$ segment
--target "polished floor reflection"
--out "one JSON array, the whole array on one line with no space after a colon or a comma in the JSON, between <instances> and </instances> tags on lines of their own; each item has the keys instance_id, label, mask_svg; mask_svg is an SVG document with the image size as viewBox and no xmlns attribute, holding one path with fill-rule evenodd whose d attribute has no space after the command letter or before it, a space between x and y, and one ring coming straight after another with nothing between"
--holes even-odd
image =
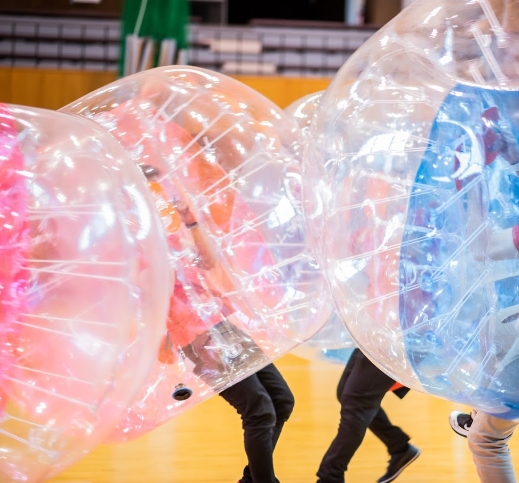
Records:
<instances>
[{"instance_id":1,"label":"polished floor reflection","mask_svg":"<svg viewBox=\"0 0 519 483\"><path fill-rule=\"evenodd\" d=\"M51 481L59 483L236 483L245 464L240 419L231 407L220 397L214 397L150 433L126 444L100 446L85 458ZM276 363L295 393L296 403L293 415L285 427L275 454L277 475L282 483L315 483L315 473L321 457L334 436L337 427L339 406L335 398L335 387L342 370L340 366L319 362L310 362L288 354ZM459 405L411 391L403 401L391 394L385 398L383 405L391 419L412 436L412 442L422 449L422 455L396 480L400 483L454 483L477 482L478 480L465 439L455 435L448 423L448 414ZM374 483L385 471L387 456L384 446L369 432L361 447L355 456L346 475L347 483ZM519 467L519 434L511 445L517 469Z\"/></svg>"}]
</instances>

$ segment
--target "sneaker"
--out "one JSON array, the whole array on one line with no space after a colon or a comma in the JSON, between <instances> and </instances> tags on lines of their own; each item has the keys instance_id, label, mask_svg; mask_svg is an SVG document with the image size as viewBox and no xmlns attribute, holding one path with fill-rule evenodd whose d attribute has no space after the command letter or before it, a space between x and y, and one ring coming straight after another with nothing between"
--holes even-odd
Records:
<instances>
[{"instance_id":1,"label":"sneaker","mask_svg":"<svg viewBox=\"0 0 519 483\"><path fill-rule=\"evenodd\" d=\"M454 432L463 437L467 437L471 426L473 421L472 414L464 413L460 411L452 411L449 416L449 421L450 425Z\"/></svg>"},{"instance_id":2,"label":"sneaker","mask_svg":"<svg viewBox=\"0 0 519 483\"><path fill-rule=\"evenodd\" d=\"M388 465L386 474L377 480L377 483L386 483L392 481L408 466L419 456L421 452L420 449L410 444L409 443L408 449L404 452L392 455Z\"/></svg>"}]
</instances>

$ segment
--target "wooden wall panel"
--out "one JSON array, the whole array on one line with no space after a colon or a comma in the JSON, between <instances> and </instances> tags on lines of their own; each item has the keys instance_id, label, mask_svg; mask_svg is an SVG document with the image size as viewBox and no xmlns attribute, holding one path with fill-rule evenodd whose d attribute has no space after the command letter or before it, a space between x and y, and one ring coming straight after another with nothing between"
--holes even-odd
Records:
<instances>
[{"instance_id":1,"label":"wooden wall panel","mask_svg":"<svg viewBox=\"0 0 519 483\"><path fill-rule=\"evenodd\" d=\"M0 67L0 102L10 103L50 109L58 109L82 96L116 80L116 74L112 72L94 72L88 71L17 68ZM324 78L257 77L250 76L236 76L234 77L264 95L282 108L286 107L291 103L306 95L325 89L331 80Z\"/></svg>"},{"instance_id":2,"label":"wooden wall panel","mask_svg":"<svg viewBox=\"0 0 519 483\"><path fill-rule=\"evenodd\" d=\"M42 100L48 97L52 93L44 93L42 89L42 81L43 71L34 70L34 71L27 71L15 69L11 72L10 79L10 85L9 96L6 101L11 103L37 107L41 107Z\"/></svg>"},{"instance_id":3,"label":"wooden wall panel","mask_svg":"<svg viewBox=\"0 0 519 483\"><path fill-rule=\"evenodd\" d=\"M0 102L7 102L10 97L10 93L11 77L9 69L4 69L0 68Z\"/></svg>"},{"instance_id":4,"label":"wooden wall panel","mask_svg":"<svg viewBox=\"0 0 519 483\"><path fill-rule=\"evenodd\" d=\"M112 72L95 72L18 68L0 68L0 102L10 103L50 109L58 109L84 95L115 80L117 75Z\"/></svg>"},{"instance_id":5,"label":"wooden wall panel","mask_svg":"<svg viewBox=\"0 0 519 483\"><path fill-rule=\"evenodd\" d=\"M283 109L293 102L308 94L323 90L327 87L331 79L325 78L302 78L280 77L262 77L240 76L233 76L237 79L253 88L267 97Z\"/></svg>"}]
</instances>

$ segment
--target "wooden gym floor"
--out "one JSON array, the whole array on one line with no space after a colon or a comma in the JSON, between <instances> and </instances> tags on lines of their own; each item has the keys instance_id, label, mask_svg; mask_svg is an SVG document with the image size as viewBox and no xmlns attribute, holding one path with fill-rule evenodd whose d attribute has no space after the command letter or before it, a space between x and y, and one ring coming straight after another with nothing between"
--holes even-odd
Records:
<instances>
[{"instance_id":1,"label":"wooden gym floor","mask_svg":"<svg viewBox=\"0 0 519 483\"><path fill-rule=\"evenodd\" d=\"M240 416L221 398L216 396L140 438L125 444L100 446L75 465L54 479L55 483L236 483L245 463ZM316 483L315 473L321 458L337 430L339 405L335 398L335 388L343 367L334 364L304 360L289 354L275 362L295 394L296 404L292 417L285 426L275 453L276 473L282 483ZM455 483L479 481L465 439L455 434L448 425L448 414L455 409L468 409L443 400L412 391L402 401L392 394L386 396L383 406L394 423L400 425L412 438L412 442L423 450L421 456L396 479L400 483ZM346 476L346 483L374 483L385 471L388 457L384 447L369 431L366 438L352 461ZM519 445L512 439L511 447L516 465L519 469Z\"/></svg>"}]
</instances>

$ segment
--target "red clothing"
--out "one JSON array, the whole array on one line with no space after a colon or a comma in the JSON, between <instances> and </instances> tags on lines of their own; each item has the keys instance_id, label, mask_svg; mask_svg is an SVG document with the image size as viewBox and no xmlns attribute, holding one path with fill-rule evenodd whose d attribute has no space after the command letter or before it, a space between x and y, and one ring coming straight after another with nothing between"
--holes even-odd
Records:
<instances>
[{"instance_id":1,"label":"red clothing","mask_svg":"<svg viewBox=\"0 0 519 483\"><path fill-rule=\"evenodd\" d=\"M170 301L170 304L167 323L167 330L174 347L184 347L193 341L197 335L200 335L221 321L223 317L229 313L230 306L224 307L216 313L211 313L209 307L203 319L196 310L205 311L200 307L196 307L196 302L189 300L185 287L177 280L174 287L174 291ZM196 281L189 289L197 291L196 296L210 303L210 293L203 291L202 287L195 285Z\"/></svg>"},{"instance_id":2,"label":"red clothing","mask_svg":"<svg viewBox=\"0 0 519 483\"><path fill-rule=\"evenodd\" d=\"M171 121L164 122L156 116L158 108L136 97L120 104L110 111L98 114L103 123L131 154L139 156L139 161L156 167L162 174L171 173L161 183L175 191L205 197L210 216L203 218L210 233L217 236L223 236L230 233L233 255L229 260L231 271L244 280L256 301L252 305L273 308L281 303L284 292L276 273L267 271L275 262L260 229L255 229L257 214L253 213L231 183L231 178L218 162L210 162L206 154L211 151L201 144L209 142L202 136L196 139L181 126ZM229 301L221 300L221 310L204 308L204 304L211 305L211 299L221 299L220 293L236 291L225 269L218 265L208 270L202 270L194 265L177 267L176 271L182 271L182 277L177 276L171 300L167 325L168 334L161 349L160 360L170 360L171 349L185 346L219 322L225 314L234 312ZM186 246L194 243L180 237L189 235L183 231L170 230L168 234L171 246L181 250L184 241ZM166 203L161 211L161 215L167 214L170 208ZM246 230L247 221L251 228Z\"/></svg>"},{"instance_id":3,"label":"red clothing","mask_svg":"<svg viewBox=\"0 0 519 483\"><path fill-rule=\"evenodd\" d=\"M230 181L220 164L208 162L203 155L203 148L189 133L176 123L168 122L165 126L167 143L163 148L167 149L163 156L171 156L172 147L182 147L183 155L175 163L180 168L187 168L187 176L182 177L183 182L189 185L188 191L198 194L204 194L210 201L208 208L213 222L224 232L229 232L236 192L233 188L229 187ZM182 173L182 169L178 169L178 174Z\"/></svg>"}]
</instances>

